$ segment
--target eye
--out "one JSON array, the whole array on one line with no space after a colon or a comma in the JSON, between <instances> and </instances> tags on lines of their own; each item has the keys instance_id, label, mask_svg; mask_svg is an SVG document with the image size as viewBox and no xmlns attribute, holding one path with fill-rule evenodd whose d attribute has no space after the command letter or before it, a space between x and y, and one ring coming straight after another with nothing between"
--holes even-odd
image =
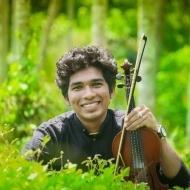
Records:
<instances>
[{"instance_id":1,"label":"eye","mask_svg":"<svg viewBox=\"0 0 190 190\"><path fill-rule=\"evenodd\" d=\"M72 90L77 91L81 90L82 88L82 86L80 85L76 86L75 85L72 89Z\"/></svg>"},{"instance_id":2,"label":"eye","mask_svg":"<svg viewBox=\"0 0 190 190\"><path fill-rule=\"evenodd\" d=\"M96 88L100 88L103 84L102 82L95 82L91 85Z\"/></svg>"}]
</instances>

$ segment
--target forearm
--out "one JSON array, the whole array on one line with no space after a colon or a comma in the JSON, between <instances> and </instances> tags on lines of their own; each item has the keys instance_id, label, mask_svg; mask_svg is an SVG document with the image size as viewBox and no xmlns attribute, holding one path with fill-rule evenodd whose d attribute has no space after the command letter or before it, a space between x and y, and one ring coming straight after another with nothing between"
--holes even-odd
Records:
<instances>
[{"instance_id":1,"label":"forearm","mask_svg":"<svg viewBox=\"0 0 190 190\"><path fill-rule=\"evenodd\" d=\"M160 165L165 176L169 178L175 177L179 171L181 166L181 160L177 154L169 144L165 138L162 138L161 141L161 150Z\"/></svg>"}]
</instances>

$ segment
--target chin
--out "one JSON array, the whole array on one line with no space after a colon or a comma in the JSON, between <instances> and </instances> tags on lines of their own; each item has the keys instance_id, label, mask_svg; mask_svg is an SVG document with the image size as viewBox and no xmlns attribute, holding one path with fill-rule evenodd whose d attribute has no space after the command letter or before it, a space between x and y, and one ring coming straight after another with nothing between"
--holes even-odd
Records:
<instances>
[{"instance_id":1,"label":"chin","mask_svg":"<svg viewBox=\"0 0 190 190\"><path fill-rule=\"evenodd\" d=\"M100 121L105 114L106 113L90 113L89 115L89 113L85 115L85 118L92 121L96 120L96 121L100 119Z\"/></svg>"}]
</instances>

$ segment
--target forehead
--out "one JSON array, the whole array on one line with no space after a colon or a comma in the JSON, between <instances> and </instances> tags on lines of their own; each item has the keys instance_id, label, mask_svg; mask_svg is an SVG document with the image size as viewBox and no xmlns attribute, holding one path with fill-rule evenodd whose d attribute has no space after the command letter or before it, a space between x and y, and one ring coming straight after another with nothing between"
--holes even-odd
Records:
<instances>
[{"instance_id":1,"label":"forehead","mask_svg":"<svg viewBox=\"0 0 190 190\"><path fill-rule=\"evenodd\" d=\"M95 67L89 67L84 69L83 69L77 72L72 75L71 74L70 80L70 84L78 82L83 82L90 81L96 79L102 79L104 80L103 74L102 74L101 70Z\"/></svg>"}]
</instances>

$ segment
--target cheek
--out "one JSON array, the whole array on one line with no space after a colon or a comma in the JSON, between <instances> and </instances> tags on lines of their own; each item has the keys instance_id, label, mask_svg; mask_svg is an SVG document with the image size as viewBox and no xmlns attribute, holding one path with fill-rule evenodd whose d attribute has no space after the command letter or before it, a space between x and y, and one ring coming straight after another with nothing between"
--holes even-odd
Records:
<instances>
[{"instance_id":1,"label":"cheek","mask_svg":"<svg viewBox=\"0 0 190 190\"><path fill-rule=\"evenodd\" d=\"M104 94L104 100L107 100L105 101L109 103L111 98L111 94L106 91Z\"/></svg>"},{"instance_id":2,"label":"cheek","mask_svg":"<svg viewBox=\"0 0 190 190\"><path fill-rule=\"evenodd\" d=\"M68 100L71 105L74 104L80 100L81 95L82 94L78 93L74 92L76 93L68 92Z\"/></svg>"},{"instance_id":3,"label":"cheek","mask_svg":"<svg viewBox=\"0 0 190 190\"><path fill-rule=\"evenodd\" d=\"M72 94L74 93L68 92L68 101L71 105L72 103L75 99L75 96Z\"/></svg>"}]
</instances>

